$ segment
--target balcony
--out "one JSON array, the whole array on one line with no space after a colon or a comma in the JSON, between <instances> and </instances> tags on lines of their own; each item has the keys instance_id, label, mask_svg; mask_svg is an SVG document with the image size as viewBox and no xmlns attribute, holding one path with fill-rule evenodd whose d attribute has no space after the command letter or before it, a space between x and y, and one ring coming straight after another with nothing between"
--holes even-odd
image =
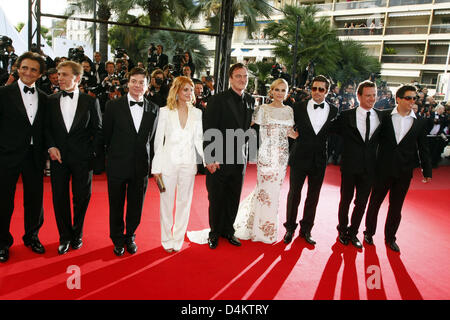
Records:
<instances>
[{"instance_id":1,"label":"balcony","mask_svg":"<svg viewBox=\"0 0 450 320\"><path fill-rule=\"evenodd\" d=\"M420 25L416 26L396 26L386 27L385 35L394 35L413 34L427 34L428 32L428 26L426 25Z\"/></svg>"},{"instance_id":2,"label":"balcony","mask_svg":"<svg viewBox=\"0 0 450 320\"><path fill-rule=\"evenodd\" d=\"M337 30L338 36L361 36L378 35L382 35L382 29L381 27L375 28L363 27L365 28L359 27L361 28L338 28Z\"/></svg>"},{"instance_id":3,"label":"balcony","mask_svg":"<svg viewBox=\"0 0 450 320\"><path fill-rule=\"evenodd\" d=\"M390 0L389 6L391 7L396 6L400 6L415 5L426 4L430 4L434 1L430 0ZM448 2L449 0L445 1L442 2Z\"/></svg>"},{"instance_id":4,"label":"balcony","mask_svg":"<svg viewBox=\"0 0 450 320\"><path fill-rule=\"evenodd\" d=\"M315 7L320 11L332 11L333 4L331 3L326 3L324 4L315 4Z\"/></svg>"},{"instance_id":5,"label":"balcony","mask_svg":"<svg viewBox=\"0 0 450 320\"><path fill-rule=\"evenodd\" d=\"M359 1L343 2L339 2L335 4L335 11L344 10L361 9L379 7L386 7L387 0L373 0L371 1Z\"/></svg>"},{"instance_id":6,"label":"balcony","mask_svg":"<svg viewBox=\"0 0 450 320\"><path fill-rule=\"evenodd\" d=\"M441 24L437 25L432 25L431 28L430 33L450 33L450 24Z\"/></svg>"},{"instance_id":7,"label":"balcony","mask_svg":"<svg viewBox=\"0 0 450 320\"><path fill-rule=\"evenodd\" d=\"M405 63L418 64L422 64L423 60L423 55L403 55L393 54L395 55L387 54L383 54L381 61L383 63Z\"/></svg>"},{"instance_id":8,"label":"balcony","mask_svg":"<svg viewBox=\"0 0 450 320\"><path fill-rule=\"evenodd\" d=\"M450 2L450 0L435 0L435 3L445 3Z\"/></svg>"},{"instance_id":9,"label":"balcony","mask_svg":"<svg viewBox=\"0 0 450 320\"><path fill-rule=\"evenodd\" d=\"M446 64L447 56L445 55L427 55L425 63L428 64Z\"/></svg>"}]
</instances>

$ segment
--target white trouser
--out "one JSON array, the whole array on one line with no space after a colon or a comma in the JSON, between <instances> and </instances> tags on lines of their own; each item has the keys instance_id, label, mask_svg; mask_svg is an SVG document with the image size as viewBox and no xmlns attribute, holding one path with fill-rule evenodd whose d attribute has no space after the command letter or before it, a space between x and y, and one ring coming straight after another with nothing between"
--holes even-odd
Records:
<instances>
[{"instance_id":1,"label":"white trouser","mask_svg":"<svg viewBox=\"0 0 450 320\"><path fill-rule=\"evenodd\" d=\"M192 201L195 174L192 174L192 165L186 165L182 166L178 166L173 174L169 175L162 175L163 181L167 190L160 194L160 211L161 233L161 241L164 249L173 249L178 251L182 247L189 219L190 210ZM175 217L173 212L175 201L176 196L176 202Z\"/></svg>"}]
</instances>

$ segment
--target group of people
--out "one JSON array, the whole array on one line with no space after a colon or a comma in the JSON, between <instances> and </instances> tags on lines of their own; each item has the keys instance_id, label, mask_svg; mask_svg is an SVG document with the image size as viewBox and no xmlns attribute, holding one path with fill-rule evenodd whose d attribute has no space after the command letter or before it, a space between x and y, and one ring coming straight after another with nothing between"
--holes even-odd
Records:
<instances>
[{"instance_id":1,"label":"group of people","mask_svg":"<svg viewBox=\"0 0 450 320\"><path fill-rule=\"evenodd\" d=\"M376 100L376 85L369 81L362 82L357 89L359 107L338 113L338 109L325 99L331 84L325 76L316 76L311 83L311 99L295 103L292 108L284 104L289 89L285 79L278 79L272 83L270 90L271 103L255 107L255 99L245 91L248 83L248 68L239 62L229 68L229 90L211 95L205 108L196 108L195 85L191 78L184 76L175 77L169 91L166 106L161 108L144 97L148 84L146 69L135 67L126 74L128 93L120 98L108 101L103 116L97 100L78 89L83 67L74 61L66 61L57 65L59 92L48 96L36 87L36 82L45 71L45 60L36 53L27 52L17 59L19 81L0 89L0 262L7 262L13 239L10 229L17 180L22 176L24 195L25 245L40 255L46 251L37 235L43 223L43 167L47 153L51 160L53 206L60 238L59 254L81 248L83 243L83 225L91 194L93 170L102 171L106 165L109 205L109 225L114 254L121 257L127 250L131 255L137 252L136 231L140 223L150 172L163 186L160 195L161 245L168 253L181 250L187 229L197 166L201 162L206 169L206 185L209 203L208 214L210 230L188 233L190 241L208 244L212 250L218 246L220 237L226 238L232 245L241 246L240 238L271 243L277 241L279 195L288 164L291 168L287 203L284 242L291 242L298 224L297 216L302 188L307 177L308 190L300 226L300 236L311 245L316 244L311 235L327 162L327 138L335 132L345 140L342 156L341 200L338 215L338 237L340 242L362 248L357 234L368 202L364 240L373 245L379 207L390 190L390 205L385 230L385 241L393 251L399 251L395 236L400 223L402 204L408 190L413 169L420 164L426 182L431 181L431 166L426 139L426 121L415 116L412 106L417 98L416 87L403 85L397 92L395 109L379 111L373 108ZM240 204L240 198L249 151L259 146L257 160L257 180L255 190ZM348 210L356 189L355 207L349 221ZM72 181L73 207L73 223L70 201L69 181Z\"/></svg>"}]
</instances>

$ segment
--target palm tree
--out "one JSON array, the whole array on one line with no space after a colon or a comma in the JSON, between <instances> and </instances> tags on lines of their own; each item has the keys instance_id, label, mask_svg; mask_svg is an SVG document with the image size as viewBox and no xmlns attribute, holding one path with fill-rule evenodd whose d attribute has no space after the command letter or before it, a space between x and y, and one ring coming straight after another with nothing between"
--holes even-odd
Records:
<instances>
[{"instance_id":1,"label":"palm tree","mask_svg":"<svg viewBox=\"0 0 450 320\"><path fill-rule=\"evenodd\" d=\"M265 96L267 93L266 85L269 79L271 72L273 64L259 61L260 62L253 63L248 65L248 68L252 74L253 75L254 75L257 80L257 88L258 94Z\"/></svg>"}]
</instances>

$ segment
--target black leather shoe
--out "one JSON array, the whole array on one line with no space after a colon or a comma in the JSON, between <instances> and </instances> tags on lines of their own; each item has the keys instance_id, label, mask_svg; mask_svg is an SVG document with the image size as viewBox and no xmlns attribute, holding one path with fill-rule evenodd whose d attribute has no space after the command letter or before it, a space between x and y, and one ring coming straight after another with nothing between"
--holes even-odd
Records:
<instances>
[{"instance_id":1,"label":"black leather shoe","mask_svg":"<svg viewBox=\"0 0 450 320\"><path fill-rule=\"evenodd\" d=\"M131 254L135 254L136 253L138 248L135 242L135 241L131 240L133 241L130 241L126 243L127 251L128 252Z\"/></svg>"},{"instance_id":2,"label":"black leather shoe","mask_svg":"<svg viewBox=\"0 0 450 320\"><path fill-rule=\"evenodd\" d=\"M396 243L395 240L394 241L388 242L386 242L387 246L392 250L396 252L400 252L400 248L399 247Z\"/></svg>"},{"instance_id":3,"label":"black leather shoe","mask_svg":"<svg viewBox=\"0 0 450 320\"><path fill-rule=\"evenodd\" d=\"M114 250L113 251L116 256L121 256L123 255L125 251L124 247L114 246Z\"/></svg>"},{"instance_id":4,"label":"black leather shoe","mask_svg":"<svg viewBox=\"0 0 450 320\"><path fill-rule=\"evenodd\" d=\"M209 246L211 249L215 249L218 245L218 238L214 238L214 237L212 238L208 238L208 242Z\"/></svg>"},{"instance_id":5,"label":"black leather shoe","mask_svg":"<svg viewBox=\"0 0 450 320\"><path fill-rule=\"evenodd\" d=\"M285 244L289 244L292 240L294 232L288 231L287 231L283 239L283 240Z\"/></svg>"},{"instance_id":6,"label":"black leather shoe","mask_svg":"<svg viewBox=\"0 0 450 320\"><path fill-rule=\"evenodd\" d=\"M349 239L346 233L342 232L339 232L338 239L340 243L344 245L348 245L349 241Z\"/></svg>"},{"instance_id":7,"label":"black leather shoe","mask_svg":"<svg viewBox=\"0 0 450 320\"><path fill-rule=\"evenodd\" d=\"M350 239L351 242L353 246L354 246L358 249L362 249L363 246L362 245L358 238L356 236L352 236Z\"/></svg>"},{"instance_id":8,"label":"black leather shoe","mask_svg":"<svg viewBox=\"0 0 450 320\"><path fill-rule=\"evenodd\" d=\"M364 242L365 242L370 245L373 245L374 244L373 239L373 237L369 235L365 234L364 237Z\"/></svg>"},{"instance_id":9,"label":"black leather shoe","mask_svg":"<svg viewBox=\"0 0 450 320\"><path fill-rule=\"evenodd\" d=\"M81 238L77 238L77 239L72 240L71 245L72 249L76 250L81 248L83 244L82 240Z\"/></svg>"},{"instance_id":10,"label":"black leather shoe","mask_svg":"<svg viewBox=\"0 0 450 320\"><path fill-rule=\"evenodd\" d=\"M229 243L235 246L241 246L241 243L238 238L237 238L233 235L231 236L227 236L226 238L228 239Z\"/></svg>"},{"instance_id":11,"label":"black leather shoe","mask_svg":"<svg viewBox=\"0 0 450 320\"><path fill-rule=\"evenodd\" d=\"M58 248L58 254L62 255L63 254L67 253L69 250L70 246L70 242L68 241L61 243Z\"/></svg>"},{"instance_id":12,"label":"black leather shoe","mask_svg":"<svg viewBox=\"0 0 450 320\"><path fill-rule=\"evenodd\" d=\"M27 243L25 243L25 246L30 247L32 251L36 253L41 254L45 253L45 249L43 245L42 245L38 239L34 239Z\"/></svg>"},{"instance_id":13,"label":"black leather shoe","mask_svg":"<svg viewBox=\"0 0 450 320\"><path fill-rule=\"evenodd\" d=\"M316 243L311 237L310 233L300 233L300 237L304 238L307 243L313 245L317 244Z\"/></svg>"},{"instance_id":14,"label":"black leather shoe","mask_svg":"<svg viewBox=\"0 0 450 320\"><path fill-rule=\"evenodd\" d=\"M9 257L9 249L7 248L0 248L0 262L2 262L3 263L8 261Z\"/></svg>"}]
</instances>

